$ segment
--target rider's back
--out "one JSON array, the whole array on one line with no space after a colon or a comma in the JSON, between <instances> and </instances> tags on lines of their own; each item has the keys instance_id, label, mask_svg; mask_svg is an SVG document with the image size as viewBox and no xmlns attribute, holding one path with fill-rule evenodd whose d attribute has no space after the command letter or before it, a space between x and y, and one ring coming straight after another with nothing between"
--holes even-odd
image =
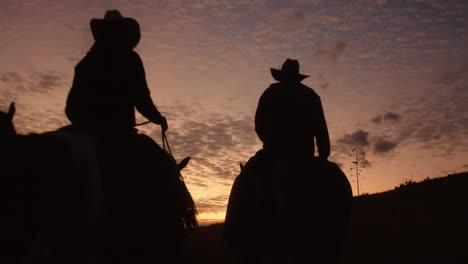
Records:
<instances>
[{"instance_id":1,"label":"rider's back","mask_svg":"<svg viewBox=\"0 0 468 264\"><path fill-rule=\"evenodd\" d=\"M149 90L146 83L144 72L141 60L137 53L131 50L118 52L106 51L104 47L94 46L91 50L80 62L75 69L75 78L67 100L66 113L72 123L77 126L90 130L101 130L105 128L112 130L130 130L134 127L135 123L134 107L138 107L145 112L153 112L155 109L150 109L153 105L149 96Z\"/></svg>"},{"instance_id":2,"label":"rider's back","mask_svg":"<svg viewBox=\"0 0 468 264\"><path fill-rule=\"evenodd\" d=\"M265 149L272 149L284 151L290 151L310 153L314 153L314 140L315 138L320 152L329 152L328 133L320 98L312 89L299 82L279 82L271 85L262 95L259 101L255 119L256 131L262 141Z\"/></svg>"}]
</instances>

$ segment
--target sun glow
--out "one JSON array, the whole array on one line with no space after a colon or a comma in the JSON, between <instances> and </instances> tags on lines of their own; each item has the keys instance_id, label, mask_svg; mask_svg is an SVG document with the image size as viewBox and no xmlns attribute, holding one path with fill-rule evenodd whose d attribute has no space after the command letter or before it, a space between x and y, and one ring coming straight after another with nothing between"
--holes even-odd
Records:
<instances>
[{"instance_id":1,"label":"sun glow","mask_svg":"<svg viewBox=\"0 0 468 264\"><path fill-rule=\"evenodd\" d=\"M214 213L208 212L203 212L198 215L198 218L200 225L204 226L206 225L224 222L226 212L224 211L221 212L219 211Z\"/></svg>"}]
</instances>

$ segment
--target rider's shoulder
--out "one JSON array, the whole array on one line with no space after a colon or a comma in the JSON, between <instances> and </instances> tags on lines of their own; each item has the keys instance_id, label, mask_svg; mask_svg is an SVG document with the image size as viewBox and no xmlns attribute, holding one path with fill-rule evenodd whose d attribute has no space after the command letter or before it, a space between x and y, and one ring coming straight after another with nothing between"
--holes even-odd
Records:
<instances>
[{"instance_id":1,"label":"rider's shoulder","mask_svg":"<svg viewBox=\"0 0 468 264\"><path fill-rule=\"evenodd\" d=\"M269 86L264 92L265 95L278 92L282 90L283 90L283 84L279 82L275 83L273 83L269 85Z\"/></svg>"},{"instance_id":2,"label":"rider's shoulder","mask_svg":"<svg viewBox=\"0 0 468 264\"><path fill-rule=\"evenodd\" d=\"M301 85L300 83L302 89L305 93L311 97L313 97L315 99L320 100L320 96L310 87L301 83Z\"/></svg>"},{"instance_id":3,"label":"rider's shoulder","mask_svg":"<svg viewBox=\"0 0 468 264\"><path fill-rule=\"evenodd\" d=\"M266 97L272 96L273 93L274 95L275 91L277 91L280 86L279 83L272 83L274 84L270 84L269 87L264 90L261 97L265 98Z\"/></svg>"},{"instance_id":4,"label":"rider's shoulder","mask_svg":"<svg viewBox=\"0 0 468 264\"><path fill-rule=\"evenodd\" d=\"M278 82L270 84L269 88L279 88L283 86L284 85L280 82Z\"/></svg>"},{"instance_id":5,"label":"rider's shoulder","mask_svg":"<svg viewBox=\"0 0 468 264\"><path fill-rule=\"evenodd\" d=\"M128 52L128 56L132 59L137 61L141 61L141 57L140 56L136 51L132 50Z\"/></svg>"}]
</instances>

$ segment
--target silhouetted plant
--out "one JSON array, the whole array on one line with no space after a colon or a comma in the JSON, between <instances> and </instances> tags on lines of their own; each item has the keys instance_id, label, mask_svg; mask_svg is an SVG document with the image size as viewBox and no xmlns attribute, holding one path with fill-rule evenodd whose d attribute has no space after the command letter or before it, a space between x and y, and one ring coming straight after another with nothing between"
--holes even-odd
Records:
<instances>
[{"instance_id":1,"label":"silhouetted plant","mask_svg":"<svg viewBox=\"0 0 468 264\"><path fill-rule=\"evenodd\" d=\"M352 167L350 168L351 174L351 176L355 176L356 177L357 195L358 196L360 196L360 189L359 176L362 171L365 167L365 163L364 163L366 155L366 153L361 149L352 149L349 155L349 157L353 156L354 158L352 162Z\"/></svg>"},{"instance_id":2,"label":"silhouetted plant","mask_svg":"<svg viewBox=\"0 0 468 264\"><path fill-rule=\"evenodd\" d=\"M416 182L410 179L408 180L404 181L406 182L401 183L399 187L404 187L410 185L417 183Z\"/></svg>"}]
</instances>

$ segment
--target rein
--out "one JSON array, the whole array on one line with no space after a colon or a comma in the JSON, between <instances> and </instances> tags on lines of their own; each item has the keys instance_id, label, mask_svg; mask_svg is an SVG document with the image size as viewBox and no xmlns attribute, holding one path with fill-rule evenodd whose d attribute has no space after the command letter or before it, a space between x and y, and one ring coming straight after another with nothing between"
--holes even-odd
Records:
<instances>
[{"instance_id":1,"label":"rein","mask_svg":"<svg viewBox=\"0 0 468 264\"><path fill-rule=\"evenodd\" d=\"M138 123L134 126L136 127L137 126L141 126L152 122L150 121L144 121L146 122Z\"/></svg>"},{"instance_id":2,"label":"rein","mask_svg":"<svg viewBox=\"0 0 468 264\"><path fill-rule=\"evenodd\" d=\"M161 135L163 143L163 150L166 150L166 146L167 146L167 150L169 153L172 159L174 159L171 149L169 145L169 143L166 135L164 131L162 131Z\"/></svg>"},{"instance_id":3,"label":"rein","mask_svg":"<svg viewBox=\"0 0 468 264\"><path fill-rule=\"evenodd\" d=\"M162 130L161 135L162 140L163 144L163 150L167 151L166 150L166 146L167 148L167 150L173 160L174 158L169 144L165 131ZM146 122L138 123L134 127L139 126L145 125L152 122L150 121L144 121Z\"/></svg>"}]
</instances>

